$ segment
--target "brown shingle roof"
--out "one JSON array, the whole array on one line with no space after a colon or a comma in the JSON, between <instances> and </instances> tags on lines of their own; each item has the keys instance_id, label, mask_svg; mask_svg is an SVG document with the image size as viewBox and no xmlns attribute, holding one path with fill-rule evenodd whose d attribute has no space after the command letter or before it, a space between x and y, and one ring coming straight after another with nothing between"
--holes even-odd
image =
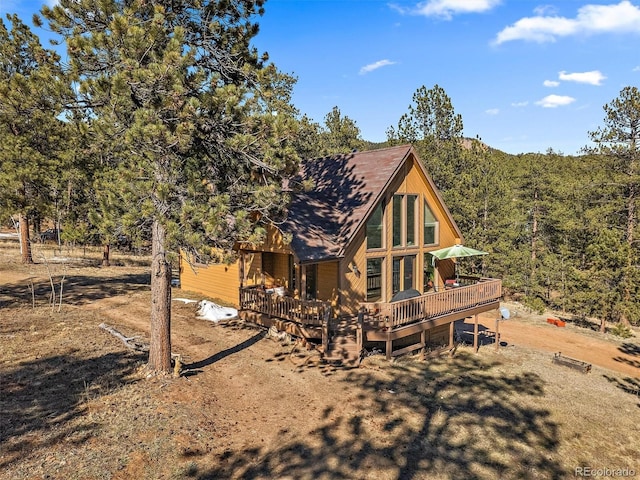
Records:
<instances>
[{"instance_id":1,"label":"brown shingle roof","mask_svg":"<svg viewBox=\"0 0 640 480\"><path fill-rule=\"evenodd\" d=\"M287 219L280 229L293 235L291 247L301 262L312 262L342 257L345 249L370 211L377 203L378 199L412 150L410 145L346 154L302 161L298 180L311 178L314 182L314 188L308 192L297 193L293 196Z\"/></svg>"}]
</instances>

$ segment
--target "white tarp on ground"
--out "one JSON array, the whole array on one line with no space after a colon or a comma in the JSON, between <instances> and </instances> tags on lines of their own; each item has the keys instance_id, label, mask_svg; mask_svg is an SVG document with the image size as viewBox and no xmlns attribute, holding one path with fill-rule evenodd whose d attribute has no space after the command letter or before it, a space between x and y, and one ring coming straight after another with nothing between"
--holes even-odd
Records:
<instances>
[{"instance_id":1,"label":"white tarp on ground","mask_svg":"<svg viewBox=\"0 0 640 480\"><path fill-rule=\"evenodd\" d=\"M205 300L203 300L198 303L199 307L197 314L198 318L212 321L217 323L222 320L232 319L238 317L238 310L234 308L221 306L213 302Z\"/></svg>"},{"instance_id":2,"label":"white tarp on ground","mask_svg":"<svg viewBox=\"0 0 640 480\"><path fill-rule=\"evenodd\" d=\"M193 303L199 303L197 302L199 301L185 298L173 298L174 301L180 301L186 304Z\"/></svg>"}]
</instances>

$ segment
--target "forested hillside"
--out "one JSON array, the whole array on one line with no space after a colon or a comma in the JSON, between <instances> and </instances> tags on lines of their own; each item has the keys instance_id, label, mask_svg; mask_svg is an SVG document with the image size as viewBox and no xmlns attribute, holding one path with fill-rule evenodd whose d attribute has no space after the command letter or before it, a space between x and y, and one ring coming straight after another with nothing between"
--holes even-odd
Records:
<instances>
[{"instance_id":1,"label":"forested hillside","mask_svg":"<svg viewBox=\"0 0 640 480\"><path fill-rule=\"evenodd\" d=\"M455 114L451 100L437 84L433 89L419 88L408 111L388 133L390 143L413 142L465 236L465 244L491 252L490 256L463 262L461 267L487 276L503 278L506 294L517 296L534 309L541 310L546 307L611 322L640 324L640 306L637 301L639 280L638 247L635 237L638 176L638 142L640 138L640 94L636 88L627 87L604 110L603 126L594 132L585 132L585 145L590 137L597 147L579 156L569 156L553 151L512 155L495 150L476 139L470 142L462 137L462 118Z\"/></svg>"},{"instance_id":2,"label":"forested hillside","mask_svg":"<svg viewBox=\"0 0 640 480\"><path fill-rule=\"evenodd\" d=\"M250 46L262 8L262 2L232 2L226 7L186 1L167 9L159 4L116 2L96 13L94 2L85 0L42 9L51 30L67 48L66 64L55 50L43 48L37 35L14 14L0 23L0 222L21 224L23 263L32 262L29 246L43 226L61 229L61 242L104 245L106 263L110 245L123 240L133 245L154 244L154 259L162 258L162 278L153 284L163 338L168 336L170 265L181 249L205 259L212 245L229 252L236 241L260 241L267 222L283 220L288 196L279 187L296 173L299 159L412 142L463 232L466 245L487 251L492 255L462 262L461 271L504 279L505 291L538 311L546 307L612 322L640 324L638 250L636 239L640 121L640 92L628 86L604 110L602 128L584 134L596 147L580 156L567 156L555 151L510 155L463 135L463 120L442 87L418 88L408 111L387 132L387 142L377 144L364 140L356 123L334 106L321 125L296 109L291 100L296 79L282 72ZM154 368L167 370L170 360L166 344ZM223 27L202 18L224 18ZM37 16L35 26L45 23Z\"/></svg>"}]
</instances>

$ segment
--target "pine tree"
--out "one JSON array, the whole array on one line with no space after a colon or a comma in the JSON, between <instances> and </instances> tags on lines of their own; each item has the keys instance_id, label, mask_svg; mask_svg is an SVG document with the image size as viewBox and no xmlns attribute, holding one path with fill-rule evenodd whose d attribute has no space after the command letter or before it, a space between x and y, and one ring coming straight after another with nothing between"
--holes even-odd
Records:
<instances>
[{"instance_id":1,"label":"pine tree","mask_svg":"<svg viewBox=\"0 0 640 480\"><path fill-rule=\"evenodd\" d=\"M145 233L152 239L151 287L151 345L148 365L151 371L170 371L171 358L170 326L171 264L179 250L205 258L215 249L230 251L236 241L257 240L264 231L260 224L280 215L287 199L281 192L281 179L296 170L297 156L291 142L295 124L289 103L289 85L249 43L259 29L252 19L263 13L262 0L179 0L168 2L149 0L62 0L57 7L42 9L52 28L66 40L71 68L79 87L78 104L86 105L86 119L109 167L103 174L116 208L122 210L122 223Z\"/></svg>"},{"instance_id":2,"label":"pine tree","mask_svg":"<svg viewBox=\"0 0 640 480\"><path fill-rule=\"evenodd\" d=\"M623 203L614 202L617 208L610 214L623 216L616 227L620 227L624 244L620 247L624 257L623 265L619 265L620 275L613 290L620 292L621 298L615 304L614 317L626 324L631 322L636 323L640 321L640 310L635 299L640 291L637 287L640 283L640 270L638 266L640 259L636 233L638 218L638 204L640 192L640 91L635 87L624 87L618 97L604 107L605 113L604 126L588 133L595 146L591 151L604 156L611 160L611 181L617 185Z\"/></svg>"},{"instance_id":3,"label":"pine tree","mask_svg":"<svg viewBox=\"0 0 640 480\"><path fill-rule=\"evenodd\" d=\"M32 263L29 234L29 219L35 215L43 215L52 210L58 180L64 168L66 144L68 132L66 123L60 119L64 112L64 104L70 94L70 88L60 65L60 58L55 52L43 48L37 36L15 15L9 15L10 30L0 19L0 211L7 215L19 215L22 257L23 263Z\"/></svg>"},{"instance_id":4,"label":"pine tree","mask_svg":"<svg viewBox=\"0 0 640 480\"><path fill-rule=\"evenodd\" d=\"M336 105L325 117L324 122L325 128L320 135L320 144L323 150L322 154L327 155L348 153L357 150L361 150L364 145L361 135L360 130L357 126L356 122L347 116L343 116Z\"/></svg>"},{"instance_id":5,"label":"pine tree","mask_svg":"<svg viewBox=\"0 0 640 480\"><path fill-rule=\"evenodd\" d=\"M446 191L455 187L456 176L464 171L465 167L464 158L461 154L463 125L461 114L456 114L450 98L442 87L436 84L433 88L428 89L424 86L420 87L414 94L408 110L400 119L396 128L392 127L387 129L387 140L389 144L413 143L418 153L439 189L446 195Z\"/></svg>"}]
</instances>

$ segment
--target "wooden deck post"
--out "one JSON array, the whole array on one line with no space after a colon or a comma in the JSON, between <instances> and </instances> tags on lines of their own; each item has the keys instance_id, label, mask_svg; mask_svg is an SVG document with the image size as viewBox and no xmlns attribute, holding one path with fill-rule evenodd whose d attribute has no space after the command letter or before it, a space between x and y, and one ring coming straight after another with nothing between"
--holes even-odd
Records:
<instances>
[{"instance_id":1,"label":"wooden deck post","mask_svg":"<svg viewBox=\"0 0 640 480\"><path fill-rule=\"evenodd\" d=\"M473 335L474 339L474 353L478 353L478 314L477 314L473 317L475 318L474 323L474 331Z\"/></svg>"},{"instance_id":2,"label":"wooden deck post","mask_svg":"<svg viewBox=\"0 0 640 480\"><path fill-rule=\"evenodd\" d=\"M360 363L362 356L364 341L363 333L364 321L364 311L361 309L358 314L358 320L356 334L356 341L358 352L358 365Z\"/></svg>"},{"instance_id":3,"label":"wooden deck post","mask_svg":"<svg viewBox=\"0 0 640 480\"><path fill-rule=\"evenodd\" d=\"M454 339L455 325L454 327L455 321L453 321L450 323L449 342L449 347L450 349L454 347Z\"/></svg>"},{"instance_id":4,"label":"wooden deck post","mask_svg":"<svg viewBox=\"0 0 640 480\"><path fill-rule=\"evenodd\" d=\"M241 311L243 308L243 290L244 286L245 264L245 256L244 252L241 252L239 260L239 307Z\"/></svg>"},{"instance_id":5,"label":"wooden deck post","mask_svg":"<svg viewBox=\"0 0 640 480\"><path fill-rule=\"evenodd\" d=\"M329 309L325 314L322 320L322 335L323 355L325 356L329 355L329 329L330 316Z\"/></svg>"}]
</instances>

